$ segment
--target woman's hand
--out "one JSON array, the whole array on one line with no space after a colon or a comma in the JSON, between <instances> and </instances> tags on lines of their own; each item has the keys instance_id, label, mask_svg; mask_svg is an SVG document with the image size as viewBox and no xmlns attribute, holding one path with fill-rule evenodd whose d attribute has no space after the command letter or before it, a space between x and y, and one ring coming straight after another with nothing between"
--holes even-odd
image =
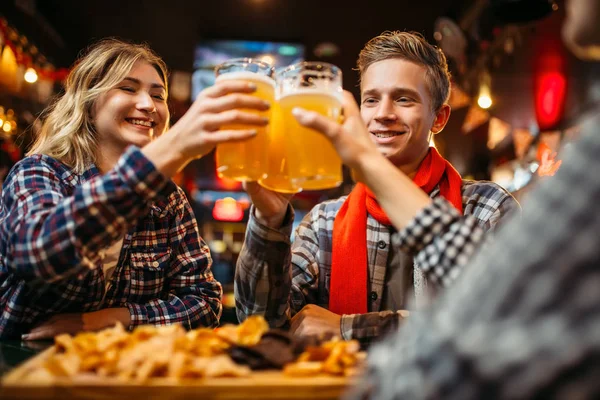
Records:
<instances>
[{"instance_id":1,"label":"woman's hand","mask_svg":"<svg viewBox=\"0 0 600 400\"><path fill-rule=\"evenodd\" d=\"M220 129L223 127L240 124L258 128L268 124L268 118L257 114L270 108L270 104L264 100L251 95L257 88L254 84L243 81L227 80L216 84L202 91L190 108L170 130L146 146L142 150L146 155L164 175L171 177L191 160L206 155L219 143L244 140L253 137L256 133L255 129Z\"/></svg>"},{"instance_id":2,"label":"woman's hand","mask_svg":"<svg viewBox=\"0 0 600 400\"><path fill-rule=\"evenodd\" d=\"M359 108L350 92L344 91L342 100L344 115L344 120L342 124L332 120L318 113L297 108L293 109L293 114L300 124L304 126L318 131L331 141L343 162L348 166L359 172L364 161L369 158L382 159L384 158L379 151L371 139L370 134L361 117Z\"/></svg>"},{"instance_id":3,"label":"woman's hand","mask_svg":"<svg viewBox=\"0 0 600 400\"><path fill-rule=\"evenodd\" d=\"M60 334L66 333L73 335L84 330L83 313L70 313L68 314L60 314L52 316L50 319L34 327L29 333L22 336L22 340L36 340L51 339Z\"/></svg>"},{"instance_id":4,"label":"woman's hand","mask_svg":"<svg viewBox=\"0 0 600 400\"><path fill-rule=\"evenodd\" d=\"M130 326L130 311L126 308L108 308L97 311L86 313L72 313L55 315L46 321L33 328L29 333L22 336L22 340L36 340L51 339L58 335L66 333L73 335L83 331L95 331L114 326L117 322L121 322L126 328Z\"/></svg>"}]
</instances>

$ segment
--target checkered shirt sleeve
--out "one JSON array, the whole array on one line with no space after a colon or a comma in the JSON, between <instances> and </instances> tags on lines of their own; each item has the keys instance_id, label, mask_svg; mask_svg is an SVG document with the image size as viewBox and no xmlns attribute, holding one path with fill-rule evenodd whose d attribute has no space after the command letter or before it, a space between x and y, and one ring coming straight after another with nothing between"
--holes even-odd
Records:
<instances>
[{"instance_id":1,"label":"checkered shirt sleeve","mask_svg":"<svg viewBox=\"0 0 600 400\"><path fill-rule=\"evenodd\" d=\"M471 215L463 216L444 198L439 197L434 199L432 203L420 211L407 226L392 237L392 243L408 253L415 254L415 262L426 274L429 280L441 286L450 286L478 248L484 237L484 230L479 224L477 218Z\"/></svg>"},{"instance_id":2,"label":"checkered shirt sleeve","mask_svg":"<svg viewBox=\"0 0 600 400\"><path fill-rule=\"evenodd\" d=\"M581 128L585 135L564 150L562 166L554 177L543 179L527 198L521 220L513 217L496 234L493 242L474 257L457 280L430 309L409 318L396 334L384 343L372 348L369 355L369 366L364 380L348 398L399 399L591 399L600 397L600 329L600 247L597 240L600 227L600 182L597 172L600 167L600 136L597 132L600 120L597 116Z\"/></svg>"}]
</instances>

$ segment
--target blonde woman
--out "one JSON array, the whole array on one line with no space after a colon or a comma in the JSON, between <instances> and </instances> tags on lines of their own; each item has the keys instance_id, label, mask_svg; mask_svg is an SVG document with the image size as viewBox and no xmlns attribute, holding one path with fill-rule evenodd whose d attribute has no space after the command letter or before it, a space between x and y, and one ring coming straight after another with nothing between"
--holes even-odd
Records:
<instances>
[{"instance_id":1,"label":"blonde woman","mask_svg":"<svg viewBox=\"0 0 600 400\"><path fill-rule=\"evenodd\" d=\"M209 249L200 237L190 206L182 191L169 179L192 159L205 155L219 142L248 138L255 134L254 130L235 131L219 130L220 125L238 123L262 126L268 122L260 116L234 110L238 108L264 110L270 105L249 95L256 88L242 81L223 82L202 92L186 114L169 129L167 70L163 61L149 48L116 40L105 40L95 45L78 61L67 79L65 94L47 110L41 132L28 155L13 168L6 178L0 202L0 339L21 337L28 340L50 338L58 334L100 329L120 322L130 328L143 324L183 323L185 327L217 326L221 313L222 286L212 277Z\"/></svg>"}]
</instances>

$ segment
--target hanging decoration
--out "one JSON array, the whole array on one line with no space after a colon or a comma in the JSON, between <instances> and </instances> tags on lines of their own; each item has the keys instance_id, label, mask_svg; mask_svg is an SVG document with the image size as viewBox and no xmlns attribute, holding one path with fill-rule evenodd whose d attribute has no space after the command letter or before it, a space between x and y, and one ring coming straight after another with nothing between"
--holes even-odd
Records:
<instances>
[{"instance_id":1,"label":"hanging decoration","mask_svg":"<svg viewBox=\"0 0 600 400\"><path fill-rule=\"evenodd\" d=\"M487 147L491 150L495 148L497 144L503 141L511 132L511 127L508 123L503 121L495 117L490 118Z\"/></svg>"},{"instance_id":2,"label":"hanging decoration","mask_svg":"<svg viewBox=\"0 0 600 400\"><path fill-rule=\"evenodd\" d=\"M69 73L69 69L65 68L56 68L48 62L46 58L40 53L36 46L29 42L25 36L19 34L15 29L10 26L5 18L0 18L0 50L2 54L0 69L3 76L6 72L6 68L11 68L9 72L12 74L18 73L19 68L15 69L14 65L28 71L30 77L34 72L40 80L63 81ZM16 77L11 80L16 83ZM8 60L9 64L5 64L5 60Z\"/></svg>"},{"instance_id":3,"label":"hanging decoration","mask_svg":"<svg viewBox=\"0 0 600 400\"><path fill-rule=\"evenodd\" d=\"M468 134L469 133L489 120L490 114L486 111L475 105L472 105L469 109L465 118L461 129L464 134Z\"/></svg>"}]
</instances>

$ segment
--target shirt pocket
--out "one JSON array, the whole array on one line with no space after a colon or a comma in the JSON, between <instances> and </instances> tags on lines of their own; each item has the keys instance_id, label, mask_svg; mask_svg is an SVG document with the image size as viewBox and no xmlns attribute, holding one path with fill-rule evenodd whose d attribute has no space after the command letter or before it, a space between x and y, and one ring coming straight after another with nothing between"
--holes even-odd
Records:
<instances>
[{"instance_id":1,"label":"shirt pocket","mask_svg":"<svg viewBox=\"0 0 600 400\"><path fill-rule=\"evenodd\" d=\"M168 290L165 286L167 272L170 265L171 255L170 249L153 249L149 250L132 250L130 257L129 301L135 303L145 303L154 299L166 297Z\"/></svg>"}]
</instances>

